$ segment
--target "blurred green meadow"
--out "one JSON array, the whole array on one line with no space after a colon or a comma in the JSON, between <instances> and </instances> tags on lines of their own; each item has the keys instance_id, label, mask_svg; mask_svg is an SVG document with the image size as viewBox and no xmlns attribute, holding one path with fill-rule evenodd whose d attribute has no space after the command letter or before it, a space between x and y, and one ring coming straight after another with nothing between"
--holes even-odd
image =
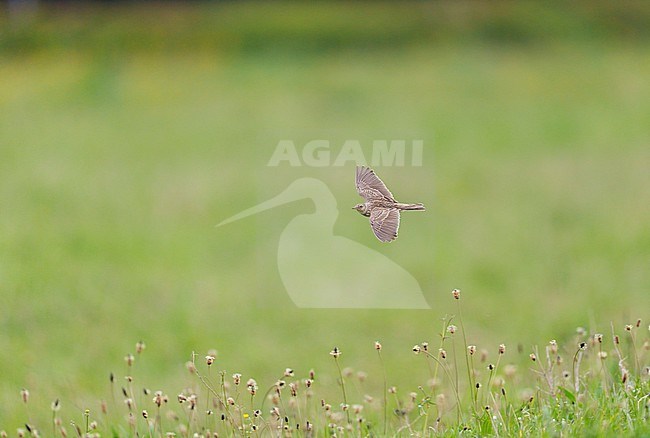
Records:
<instances>
[{"instance_id":1,"label":"blurred green meadow","mask_svg":"<svg viewBox=\"0 0 650 438\"><path fill-rule=\"evenodd\" d=\"M381 339L390 383L398 386L426 380L426 369L416 366L409 347L423 341L435 342L442 318L455 312L451 289L463 290L464 321L472 342L495 353L498 343L507 344L510 363L526 359L533 345L572 337L577 325L607 333L610 325L650 318L650 6L631 2L626 9L607 3L501 3L499 9L475 2L314 4L247 3L65 6L43 6L35 12L0 14L0 428L15 429L26 421L19 390L28 387L37 408L29 415L47 420L49 405L57 396L70 409L99 409L99 400L110 398L109 373L124 377L124 357L142 339L148 350L135 367L136 385L174 393L188 384L184 364L192 354L218 349L217 367L271 385L287 366L303 374L311 368L334 379L335 369L328 352L337 345L347 366L380 374L372 343ZM427 311L385 310L298 309L285 293L276 264L278 237L290 219L315 208L305 199L217 229L217 223L281 192L295 179L308 176L323 180L337 197L339 213L334 232L380 251L416 276L432 309ZM423 139L423 166L376 168L398 199L426 204L426 214L404 214L398 241L383 246L373 236L366 220L349 208L360 201L354 188L354 167L266 166L279 140L293 140L299 150L312 139L329 139L333 158L347 139L358 140L369 158L373 139Z\"/></svg>"}]
</instances>

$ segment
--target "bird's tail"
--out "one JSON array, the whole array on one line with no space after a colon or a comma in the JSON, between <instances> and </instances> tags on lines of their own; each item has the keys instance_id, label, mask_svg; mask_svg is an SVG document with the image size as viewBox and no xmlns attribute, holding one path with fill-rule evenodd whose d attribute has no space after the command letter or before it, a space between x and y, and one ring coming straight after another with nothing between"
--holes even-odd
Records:
<instances>
[{"instance_id":1,"label":"bird's tail","mask_svg":"<svg viewBox=\"0 0 650 438\"><path fill-rule=\"evenodd\" d=\"M421 203L412 204L408 204L398 203L397 206L400 210L407 210L424 211L425 209L424 205Z\"/></svg>"}]
</instances>

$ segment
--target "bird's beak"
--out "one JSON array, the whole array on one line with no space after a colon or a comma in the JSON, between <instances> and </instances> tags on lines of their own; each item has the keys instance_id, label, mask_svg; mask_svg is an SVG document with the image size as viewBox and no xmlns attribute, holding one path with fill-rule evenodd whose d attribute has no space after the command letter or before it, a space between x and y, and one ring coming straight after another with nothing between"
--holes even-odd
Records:
<instances>
[{"instance_id":1,"label":"bird's beak","mask_svg":"<svg viewBox=\"0 0 650 438\"><path fill-rule=\"evenodd\" d=\"M217 227L230 223L275 207L298 200L306 198L311 198L318 206L322 199L323 192L327 196L333 196L327 187L322 181L309 178L303 178L295 181L286 188L283 192L271 199L260 203L253 207L243 211L217 224Z\"/></svg>"}]
</instances>

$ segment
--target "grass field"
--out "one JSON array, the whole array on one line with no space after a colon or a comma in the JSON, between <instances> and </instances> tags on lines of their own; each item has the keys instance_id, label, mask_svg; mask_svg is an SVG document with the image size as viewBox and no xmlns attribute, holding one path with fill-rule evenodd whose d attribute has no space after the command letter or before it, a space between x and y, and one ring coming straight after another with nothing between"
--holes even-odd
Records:
<instances>
[{"instance_id":1,"label":"grass field","mask_svg":"<svg viewBox=\"0 0 650 438\"><path fill-rule=\"evenodd\" d=\"M592 14L586 28L545 37L543 24L563 16L557 10L529 26L507 27L533 12L515 7L485 18L444 2L427 14L404 12L407 24L389 26L400 6L370 11L367 5L348 6L350 15L324 14L324 6L255 9L251 4L156 10L115 8L49 12L28 24L1 17L0 53L0 428L12 432L28 421L49 433L52 401L60 398L64 422L84 423L83 411L100 412L100 400L111 400L110 372L119 378L113 389L119 405L111 415L123 420L120 388L127 373L135 375L134 388L162 389L172 397L195 381L184 368L194 351L202 359L210 348L219 350L214 369L255 378L262 389L272 386L288 366L303 378L311 368L322 378L317 395L341 403L336 367L329 353L335 345L344 352L340 362L369 374L367 392L381 397L384 373L372 343L380 339L388 385L399 387L403 397L430 378L429 370L410 348L425 341L437 346L443 320L458 313L449 291L463 290L463 322L472 344L489 351L494 362L501 342L509 347L499 364L530 368L529 353L555 339L573 355L576 327L606 335L605 346L612 353L610 321L623 338L625 325L643 320L638 334L639 378L650 357L642 347L650 319L650 80L650 47L643 23L650 13L638 4L626 32L604 27ZM291 218L314 209L305 199L217 229L218 222L279 193L294 180L307 175L324 181L337 198L339 213L334 232L382 252L416 276L432 309L428 311L315 309L296 309L284 290L276 265L278 237ZM348 208L360 201L353 187L354 167L266 166L278 142L284 138L300 146L314 139L328 139L334 155L346 140L358 140L368 156L373 139L423 139L423 166L376 169L400 199L426 203L428 212L404 218L398 241L380 246L363 218ZM148 348L130 371L122 359L142 339ZM449 25L430 35L425 17ZM514 388L536 388L530 372ZM307 26L303 22L319 11L322 26ZM21 388L30 389L29 407L21 403ZM584 19L574 9L567 25ZM609 358L608 367L616 373L618 359ZM618 16L603 6L602 16ZM634 421L648 420L642 409ZM136 27L141 19L152 32Z\"/></svg>"}]
</instances>

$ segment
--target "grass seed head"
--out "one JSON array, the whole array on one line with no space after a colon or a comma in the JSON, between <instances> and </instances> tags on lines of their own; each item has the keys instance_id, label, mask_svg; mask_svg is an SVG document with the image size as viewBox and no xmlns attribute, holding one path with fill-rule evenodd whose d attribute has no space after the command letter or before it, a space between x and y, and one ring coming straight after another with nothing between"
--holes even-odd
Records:
<instances>
[{"instance_id":1,"label":"grass seed head","mask_svg":"<svg viewBox=\"0 0 650 438\"><path fill-rule=\"evenodd\" d=\"M163 404L164 404L168 403L169 399L167 395L163 394L163 392L161 391L156 391L152 400L153 400L154 404L155 404L159 407Z\"/></svg>"},{"instance_id":2,"label":"grass seed head","mask_svg":"<svg viewBox=\"0 0 650 438\"><path fill-rule=\"evenodd\" d=\"M248 378L247 384L246 384L248 392L252 395L255 395L258 389L258 386L256 381L255 380L255 379L250 378L249 380Z\"/></svg>"},{"instance_id":3,"label":"grass seed head","mask_svg":"<svg viewBox=\"0 0 650 438\"><path fill-rule=\"evenodd\" d=\"M440 387L442 382L441 381L439 378L430 378L429 380L428 378L427 385L428 387L435 390L436 389Z\"/></svg>"},{"instance_id":4,"label":"grass seed head","mask_svg":"<svg viewBox=\"0 0 650 438\"><path fill-rule=\"evenodd\" d=\"M454 299L459 300L460 296L460 290L458 289L453 289L452 291L452 295Z\"/></svg>"},{"instance_id":5,"label":"grass seed head","mask_svg":"<svg viewBox=\"0 0 650 438\"><path fill-rule=\"evenodd\" d=\"M553 355L557 354L558 348L557 341L555 340L551 340L549 343L549 350L552 355Z\"/></svg>"}]
</instances>

